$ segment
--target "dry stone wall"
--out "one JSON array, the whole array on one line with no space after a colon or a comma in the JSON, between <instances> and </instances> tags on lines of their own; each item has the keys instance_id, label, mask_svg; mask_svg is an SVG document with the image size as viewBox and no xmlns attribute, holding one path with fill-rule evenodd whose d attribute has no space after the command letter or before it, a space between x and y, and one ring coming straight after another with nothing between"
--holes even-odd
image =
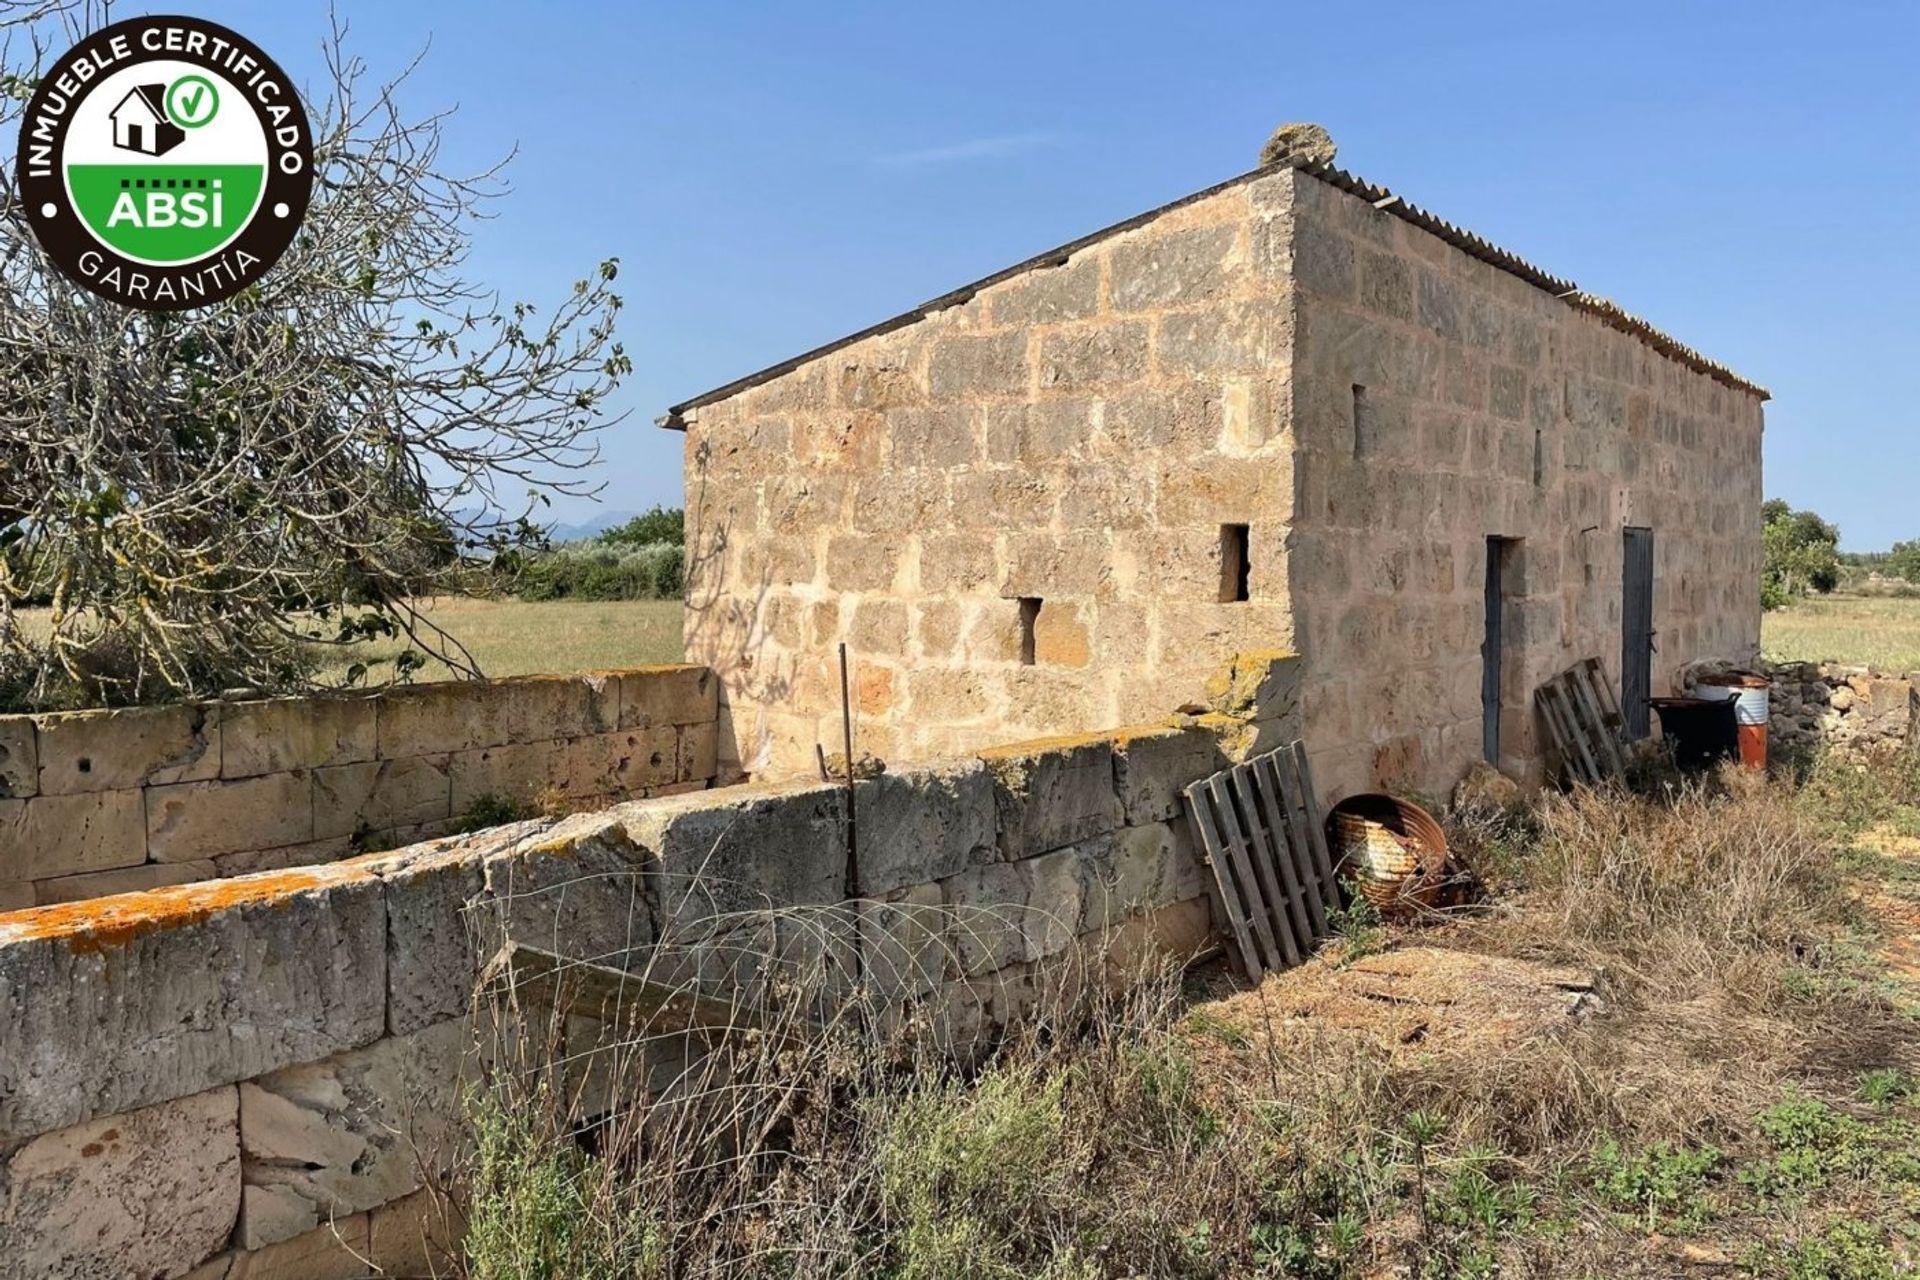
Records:
<instances>
[{"instance_id":1,"label":"dry stone wall","mask_svg":"<svg viewBox=\"0 0 1920 1280\"><path fill-rule=\"evenodd\" d=\"M1617 688L1621 675L1624 528L1645 527L1655 534L1653 695L1668 693L1680 665L1701 657L1758 655L1762 395L1730 386L1409 222L1305 173L1289 173L1294 287L1293 420L1297 443L1290 593L1303 660L1306 723L1319 781L1334 794L1389 788L1443 794L1482 753L1482 669L1489 537L1512 539L1500 585L1505 632L1500 687L1500 765L1519 776L1539 777L1546 754L1531 705L1534 688L1575 661L1597 655Z\"/></svg>"},{"instance_id":2,"label":"dry stone wall","mask_svg":"<svg viewBox=\"0 0 1920 1280\"><path fill-rule=\"evenodd\" d=\"M816 744L840 746L838 644L850 647L858 750L890 760L920 759L1016 737L1139 719L1199 697L1206 676L1235 651L1292 644L1285 547L1293 484L1288 436L1287 180L1267 178L1190 202L893 332L859 341L692 415L686 430L689 549L687 653L723 676L722 774L812 772ZM1222 545L1226 526L1245 526L1245 600Z\"/></svg>"},{"instance_id":3,"label":"dry stone wall","mask_svg":"<svg viewBox=\"0 0 1920 1280\"><path fill-rule=\"evenodd\" d=\"M1028 1008L1065 952L1159 945L1189 956L1210 942L1209 876L1191 844L1178 795L1188 783L1298 732L1296 663L1247 654L1216 682L1212 710L1107 733L1017 743L859 782L855 902L848 902L845 791L813 782L754 785L654 798L336 862L3 914L0 921L0 1280L49 1276L313 1277L435 1274L437 1199L467 1140L458 1097L478 1075L491 1034L475 981L503 941L519 942L724 995L802 968L836 968L844 983L832 992L938 1020L959 1049ZM555 1049L588 1076L601 1029L576 1016Z\"/></svg>"},{"instance_id":4,"label":"dry stone wall","mask_svg":"<svg viewBox=\"0 0 1920 1280\"><path fill-rule=\"evenodd\" d=\"M1694 693L1701 677L1740 668L1755 670L1769 679L1770 745L1787 753L1827 749L1864 756L1916 743L1916 689L1920 689L1920 673L1891 676L1860 665L1805 662L1766 662L1742 664L1708 660L1688 665L1678 680L1682 693Z\"/></svg>"},{"instance_id":5,"label":"dry stone wall","mask_svg":"<svg viewBox=\"0 0 1920 1280\"><path fill-rule=\"evenodd\" d=\"M263 870L318 863L440 835L484 796L528 803L544 792L571 808L708 785L715 772L717 682L705 668L669 665L573 676L536 676L481 683L433 683L367 696L280 699L0 717L0 911L63 902Z\"/></svg>"}]
</instances>

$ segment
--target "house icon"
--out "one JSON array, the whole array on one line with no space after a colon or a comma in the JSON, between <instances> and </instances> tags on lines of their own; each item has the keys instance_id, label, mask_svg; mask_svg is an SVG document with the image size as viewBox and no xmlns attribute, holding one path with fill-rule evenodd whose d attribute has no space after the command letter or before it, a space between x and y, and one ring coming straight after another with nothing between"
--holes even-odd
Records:
<instances>
[{"instance_id":1,"label":"house icon","mask_svg":"<svg viewBox=\"0 0 1920 1280\"><path fill-rule=\"evenodd\" d=\"M110 113L116 147L156 156L163 155L185 139L185 130L168 118L165 106L165 84L145 84L134 87Z\"/></svg>"}]
</instances>

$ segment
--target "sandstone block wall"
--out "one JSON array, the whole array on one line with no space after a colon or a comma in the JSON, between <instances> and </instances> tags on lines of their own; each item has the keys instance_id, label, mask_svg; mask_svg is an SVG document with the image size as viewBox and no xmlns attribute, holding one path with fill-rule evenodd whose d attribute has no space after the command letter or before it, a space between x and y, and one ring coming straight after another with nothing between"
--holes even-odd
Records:
<instances>
[{"instance_id":1,"label":"sandstone block wall","mask_svg":"<svg viewBox=\"0 0 1920 1280\"><path fill-rule=\"evenodd\" d=\"M573 807L708 785L715 772L717 683L703 667L677 666L472 683L433 683L368 696L284 699L0 717L0 911L320 862L442 834L484 796L526 803L548 791Z\"/></svg>"},{"instance_id":2,"label":"sandstone block wall","mask_svg":"<svg viewBox=\"0 0 1920 1280\"><path fill-rule=\"evenodd\" d=\"M1204 678L1232 652L1292 644L1285 545L1293 491L1288 415L1288 182L1260 180L1201 198L896 331L858 342L697 413L686 428L689 547L687 654L723 677L722 772L810 773L816 744L840 748L837 645L850 646L859 750L892 760L919 759L1016 737L1131 721L1199 697ZM1248 526L1247 600L1222 602L1222 526ZM1023 645L1022 599L1041 601Z\"/></svg>"},{"instance_id":3,"label":"sandstone block wall","mask_svg":"<svg viewBox=\"0 0 1920 1280\"><path fill-rule=\"evenodd\" d=\"M1654 531L1657 696L1685 661L1757 651L1762 391L1644 331L1617 309L1495 265L1328 177L1290 169L1262 172L1088 242L902 325L831 350L767 381L685 412L691 562L686 646L723 676L722 771L807 772L817 744L839 748L837 644L850 646L859 749L893 760L1122 719L1197 696L1204 676L1236 649L1290 645L1307 656L1308 733L1330 794L1389 787L1443 793L1482 752L1481 671L1487 538L1508 538L1500 764L1537 777L1544 761L1531 690L1572 661L1596 655L1620 682L1624 529ZM1224 528L1247 526L1246 601L1222 599L1237 592Z\"/></svg>"},{"instance_id":4,"label":"sandstone block wall","mask_svg":"<svg viewBox=\"0 0 1920 1280\"><path fill-rule=\"evenodd\" d=\"M1190 955L1210 940L1209 875L1189 842L1179 791L1237 756L1298 732L1296 663L1248 656L1222 681L1210 712L1103 734L1013 744L858 783L859 845L849 903L844 791L812 782L758 784L628 802L602 812L533 821L330 863L0 915L0 1171L0 1275L326 1276L431 1275L431 1198L465 1141L458 1094L476 1074L474 985L484 963L508 939L724 994L800 969L833 971L888 1008L929 1007L959 1041L1016 1015L1040 990L1039 968L1074 946L1162 945ZM564 1051L593 1043L594 1029L569 1025Z\"/></svg>"},{"instance_id":5,"label":"sandstone block wall","mask_svg":"<svg viewBox=\"0 0 1920 1280\"><path fill-rule=\"evenodd\" d=\"M1488 537L1516 539L1504 580L1501 766L1537 778L1545 756L1531 691L1573 661L1597 655L1617 688L1621 679L1624 528L1651 527L1655 540L1653 696L1671 692L1678 667L1696 658L1758 655L1762 396L1730 386L1361 198L1303 173L1290 173L1296 314L1292 406L1297 447L1290 592L1303 660L1306 725L1320 783L1334 793L1387 788L1443 794L1482 751L1482 653Z\"/></svg>"}]
</instances>

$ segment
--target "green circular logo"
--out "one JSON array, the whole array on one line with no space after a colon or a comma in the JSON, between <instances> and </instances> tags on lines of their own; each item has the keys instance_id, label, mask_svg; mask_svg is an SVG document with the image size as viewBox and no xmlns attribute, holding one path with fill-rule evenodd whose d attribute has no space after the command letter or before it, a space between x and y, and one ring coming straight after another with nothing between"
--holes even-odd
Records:
<instances>
[{"instance_id":1,"label":"green circular logo","mask_svg":"<svg viewBox=\"0 0 1920 1280\"><path fill-rule=\"evenodd\" d=\"M214 83L204 75L192 74L178 77L167 89L164 102L168 116L175 124L188 129L199 128L211 123L218 110L220 93Z\"/></svg>"},{"instance_id":2,"label":"green circular logo","mask_svg":"<svg viewBox=\"0 0 1920 1280\"><path fill-rule=\"evenodd\" d=\"M310 125L291 81L272 59L238 33L197 18L154 15L117 23L84 37L44 74L23 114L15 169L25 213L43 249L68 278L105 299L146 310L177 311L219 302L257 281L292 244L311 196L313 159Z\"/></svg>"}]
</instances>

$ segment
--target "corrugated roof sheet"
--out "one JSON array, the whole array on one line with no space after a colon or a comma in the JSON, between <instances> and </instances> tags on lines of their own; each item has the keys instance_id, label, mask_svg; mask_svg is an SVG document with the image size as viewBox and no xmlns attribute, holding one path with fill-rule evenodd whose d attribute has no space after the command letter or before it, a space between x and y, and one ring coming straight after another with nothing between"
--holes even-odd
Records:
<instances>
[{"instance_id":1,"label":"corrugated roof sheet","mask_svg":"<svg viewBox=\"0 0 1920 1280\"><path fill-rule=\"evenodd\" d=\"M747 375L671 407L658 423L667 428L684 428L684 413L722 400L783 375L804 364L865 339L897 330L935 313L966 302L985 289L1035 269L1060 265L1074 254L1102 240L1136 228L1167 213L1285 168L1294 168L1373 204L1376 208L1415 225L1473 257L1517 277L1580 310L1591 313L1611 327L1639 338L1657 351L1728 386L1768 400L1770 392L1601 296L1583 291L1572 281L1552 275L1513 253L1410 202L1382 185L1371 183L1335 166L1292 159L1247 172L1094 232L951 291L876 324Z\"/></svg>"}]
</instances>

